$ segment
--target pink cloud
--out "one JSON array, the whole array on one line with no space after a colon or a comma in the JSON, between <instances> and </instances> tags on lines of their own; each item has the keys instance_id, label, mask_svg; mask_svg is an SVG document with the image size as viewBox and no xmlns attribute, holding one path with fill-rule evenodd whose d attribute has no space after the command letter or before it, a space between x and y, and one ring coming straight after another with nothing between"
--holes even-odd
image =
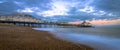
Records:
<instances>
[{"instance_id":1,"label":"pink cloud","mask_svg":"<svg viewBox=\"0 0 120 50\"><path fill-rule=\"evenodd\" d=\"M105 19L103 20L95 20L89 21L91 24L96 25L111 25L116 24L120 24L120 19L113 20L109 20ZM69 22L69 24L79 24L83 21L77 21L75 22Z\"/></svg>"},{"instance_id":2,"label":"pink cloud","mask_svg":"<svg viewBox=\"0 0 120 50\"><path fill-rule=\"evenodd\" d=\"M103 19L105 20L93 20L89 22L95 25L108 25L119 24L120 23L120 19L114 20L109 20Z\"/></svg>"}]
</instances>

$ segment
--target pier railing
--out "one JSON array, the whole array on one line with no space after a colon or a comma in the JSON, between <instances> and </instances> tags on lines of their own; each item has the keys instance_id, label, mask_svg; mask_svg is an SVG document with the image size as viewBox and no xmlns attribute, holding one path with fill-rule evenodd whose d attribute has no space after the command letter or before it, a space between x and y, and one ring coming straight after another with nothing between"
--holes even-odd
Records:
<instances>
[{"instance_id":1,"label":"pier railing","mask_svg":"<svg viewBox=\"0 0 120 50\"><path fill-rule=\"evenodd\" d=\"M75 27L79 25L74 25L63 22L46 22L48 21L41 22L41 20L37 18L33 17L29 15L26 15L22 14L22 15L8 16L0 16L0 23L4 23L9 24L20 26L28 26L32 27L30 26L37 27Z\"/></svg>"}]
</instances>

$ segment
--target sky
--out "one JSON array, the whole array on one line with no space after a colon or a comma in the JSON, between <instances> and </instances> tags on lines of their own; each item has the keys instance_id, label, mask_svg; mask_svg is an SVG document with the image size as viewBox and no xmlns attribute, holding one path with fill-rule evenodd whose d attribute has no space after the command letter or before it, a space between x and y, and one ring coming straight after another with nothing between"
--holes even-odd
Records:
<instances>
[{"instance_id":1,"label":"sky","mask_svg":"<svg viewBox=\"0 0 120 50\"><path fill-rule=\"evenodd\" d=\"M16 14L19 14L20 13L33 15L33 16L41 19L47 21L63 22L73 22L85 20L96 21L103 20L108 21L112 21L114 20L119 23L120 22L119 18L120 20L120 5L119 7L120 3L119 4L120 0L0 0L0 15Z\"/></svg>"}]
</instances>

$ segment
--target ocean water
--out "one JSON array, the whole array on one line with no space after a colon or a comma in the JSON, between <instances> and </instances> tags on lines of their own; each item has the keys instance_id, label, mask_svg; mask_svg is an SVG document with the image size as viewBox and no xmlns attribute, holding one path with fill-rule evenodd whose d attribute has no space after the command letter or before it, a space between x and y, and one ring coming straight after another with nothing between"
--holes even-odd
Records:
<instances>
[{"instance_id":1,"label":"ocean water","mask_svg":"<svg viewBox=\"0 0 120 50\"><path fill-rule=\"evenodd\" d=\"M36 30L41 30L48 31L55 35L56 38L58 38L69 41L74 43L78 43L90 46L94 48L96 50L120 50L120 29L119 25L116 25L112 26L97 26L94 28L32 28Z\"/></svg>"}]
</instances>

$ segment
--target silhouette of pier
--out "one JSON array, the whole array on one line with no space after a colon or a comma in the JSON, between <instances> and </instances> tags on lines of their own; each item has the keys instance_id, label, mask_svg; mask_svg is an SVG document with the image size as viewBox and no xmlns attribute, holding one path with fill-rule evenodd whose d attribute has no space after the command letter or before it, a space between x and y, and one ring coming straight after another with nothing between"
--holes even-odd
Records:
<instances>
[{"instance_id":1,"label":"silhouette of pier","mask_svg":"<svg viewBox=\"0 0 120 50\"><path fill-rule=\"evenodd\" d=\"M36 26L40 23L31 22L27 22L15 21L0 21L0 23L11 24L11 25L24 26Z\"/></svg>"},{"instance_id":2,"label":"silhouette of pier","mask_svg":"<svg viewBox=\"0 0 120 50\"><path fill-rule=\"evenodd\" d=\"M11 24L12 25L21 26L34 27L49 28L60 27L75 27L76 25L67 24L63 23L53 22L28 22L22 21L24 22L18 21L1 21L0 19L0 23Z\"/></svg>"},{"instance_id":3,"label":"silhouette of pier","mask_svg":"<svg viewBox=\"0 0 120 50\"><path fill-rule=\"evenodd\" d=\"M1 21L0 19L0 23L11 24L11 25L22 26L35 27L41 27L45 28L54 27L59 27L62 26L60 27L65 26L73 26L71 25L65 24L53 22L27 22L15 21Z\"/></svg>"},{"instance_id":4,"label":"silhouette of pier","mask_svg":"<svg viewBox=\"0 0 120 50\"><path fill-rule=\"evenodd\" d=\"M56 27L60 26L58 27L65 26L70 26L70 23L69 25L65 23L51 22L46 21L42 22L41 23L41 19L36 18L30 15L22 14L13 14L15 15L2 16L0 16L0 23L13 24L11 25L23 26L36 27ZM71 26L72 26L72 25L71 24Z\"/></svg>"},{"instance_id":5,"label":"silhouette of pier","mask_svg":"<svg viewBox=\"0 0 120 50\"><path fill-rule=\"evenodd\" d=\"M36 27L44 27L44 28L48 27L46 28L51 27L71 27L82 26L80 25L75 25L69 24L65 22L51 22L45 21L41 22L41 19L36 18L30 15L22 14L15 14L15 15L1 16L0 17L0 23L13 24L11 25L23 26Z\"/></svg>"}]
</instances>

